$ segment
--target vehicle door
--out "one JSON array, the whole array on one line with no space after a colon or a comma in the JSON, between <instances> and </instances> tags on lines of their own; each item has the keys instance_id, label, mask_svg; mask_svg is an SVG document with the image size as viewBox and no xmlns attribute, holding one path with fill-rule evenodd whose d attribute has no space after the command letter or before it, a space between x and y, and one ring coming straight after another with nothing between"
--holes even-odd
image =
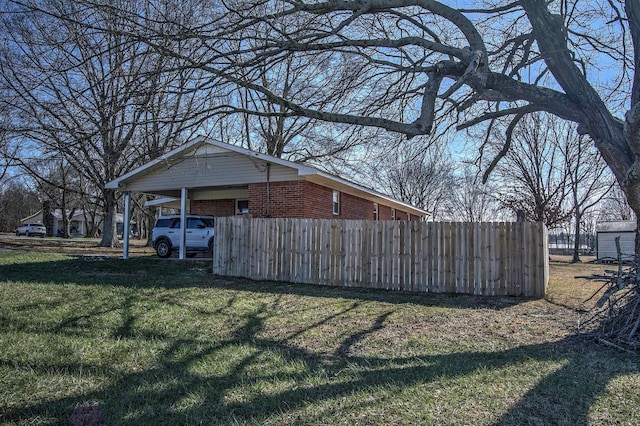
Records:
<instances>
[{"instance_id":1,"label":"vehicle door","mask_svg":"<svg viewBox=\"0 0 640 426\"><path fill-rule=\"evenodd\" d=\"M187 218L186 243L187 248L206 248L209 240L209 234L211 231L206 225L204 221L200 218Z\"/></svg>"},{"instance_id":2,"label":"vehicle door","mask_svg":"<svg viewBox=\"0 0 640 426\"><path fill-rule=\"evenodd\" d=\"M175 218L171 220L171 224L169 228L166 232L168 237L171 241L171 244L175 247L179 247L180 243L180 218Z\"/></svg>"}]
</instances>

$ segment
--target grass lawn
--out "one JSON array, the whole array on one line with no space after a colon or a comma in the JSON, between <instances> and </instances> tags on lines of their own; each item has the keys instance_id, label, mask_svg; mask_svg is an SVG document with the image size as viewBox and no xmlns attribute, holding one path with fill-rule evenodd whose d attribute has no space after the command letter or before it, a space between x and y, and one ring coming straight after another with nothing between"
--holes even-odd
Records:
<instances>
[{"instance_id":1,"label":"grass lawn","mask_svg":"<svg viewBox=\"0 0 640 426\"><path fill-rule=\"evenodd\" d=\"M0 424L69 425L79 417L78 411L93 412L107 425L127 424L372 425L460 424L533 425L640 424L640 372L637 357L574 337L582 301L597 287L574 278L602 267L553 263L548 300L405 294L226 279L212 276L210 261L200 260L180 262L140 256L126 261L110 258L13 251L0 253Z\"/></svg>"}]
</instances>

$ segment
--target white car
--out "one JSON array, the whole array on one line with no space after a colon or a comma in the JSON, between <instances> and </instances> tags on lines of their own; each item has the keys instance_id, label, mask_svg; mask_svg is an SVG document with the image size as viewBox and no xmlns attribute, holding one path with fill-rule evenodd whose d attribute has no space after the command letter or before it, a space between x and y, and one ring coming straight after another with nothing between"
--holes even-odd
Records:
<instances>
[{"instance_id":1,"label":"white car","mask_svg":"<svg viewBox=\"0 0 640 426\"><path fill-rule=\"evenodd\" d=\"M43 224L37 223L27 223L22 225L16 229L16 236L24 235L29 236L36 235L42 237L46 236L46 228Z\"/></svg>"},{"instance_id":2,"label":"white car","mask_svg":"<svg viewBox=\"0 0 640 426\"><path fill-rule=\"evenodd\" d=\"M214 227L214 218L211 216L205 216L187 215L186 243L186 251L189 255L193 255L197 252L211 252L213 247ZM152 232L152 243L158 256L162 258L170 257L173 251L179 250L180 246L180 215L174 215L172 216L163 216L158 218Z\"/></svg>"}]
</instances>

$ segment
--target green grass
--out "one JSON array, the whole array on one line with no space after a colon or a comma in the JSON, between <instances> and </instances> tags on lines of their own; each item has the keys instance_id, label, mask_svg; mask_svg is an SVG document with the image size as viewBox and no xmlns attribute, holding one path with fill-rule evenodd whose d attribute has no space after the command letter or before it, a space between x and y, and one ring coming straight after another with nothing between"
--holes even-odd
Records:
<instances>
[{"instance_id":1,"label":"green grass","mask_svg":"<svg viewBox=\"0 0 640 426\"><path fill-rule=\"evenodd\" d=\"M421 424L640 424L640 373L637 356L620 353L573 336L578 314L556 303L520 299L390 293L214 278L208 261L170 261L147 258L119 260L49 254L0 252L0 423L5 424L69 425L71 414L77 406L99 404L104 414L104 424L238 424L261 425L304 424L358 425Z\"/></svg>"}]
</instances>

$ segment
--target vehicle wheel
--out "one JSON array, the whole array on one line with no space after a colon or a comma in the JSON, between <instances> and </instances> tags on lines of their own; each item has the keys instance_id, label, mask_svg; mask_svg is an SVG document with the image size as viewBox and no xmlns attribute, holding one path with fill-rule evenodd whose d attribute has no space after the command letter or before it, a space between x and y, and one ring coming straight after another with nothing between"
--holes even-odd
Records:
<instances>
[{"instance_id":1,"label":"vehicle wheel","mask_svg":"<svg viewBox=\"0 0 640 426\"><path fill-rule=\"evenodd\" d=\"M27 236L25 237L30 237L30 233L27 231L25 235Z\"/></svg>"},{"instance_id":2,"label":"vehicle wheel","mask_svg":"<svg viewBox=\"0 0 640 426\"><path fill-rule=\"evenodd\" d=\"M208 253L213 253L213 242L214 244L213 238L209 240L208 245Z\"/></svg>"},{"instance_id":3,"label":"vehicle wheel","mask_svg":"<svg viewBox=\"0 0 640 426\"><path fill-rule=\"evenodd\" d=\"M16 232L16 236L20 236L20 234L17 230Z\"/></svg>"},{"instance_id":4,"label":"vehicle wheel","mask_svg":"<svg viewBox=\"0 0 640 426\"><path fill-rule=\"evenodd\" d=\"M162 258L167 258L171 256L171 243L167 240L164 240L164 239L157 242L155 247L157 255Z\"/></svg>"}]
</instances>

